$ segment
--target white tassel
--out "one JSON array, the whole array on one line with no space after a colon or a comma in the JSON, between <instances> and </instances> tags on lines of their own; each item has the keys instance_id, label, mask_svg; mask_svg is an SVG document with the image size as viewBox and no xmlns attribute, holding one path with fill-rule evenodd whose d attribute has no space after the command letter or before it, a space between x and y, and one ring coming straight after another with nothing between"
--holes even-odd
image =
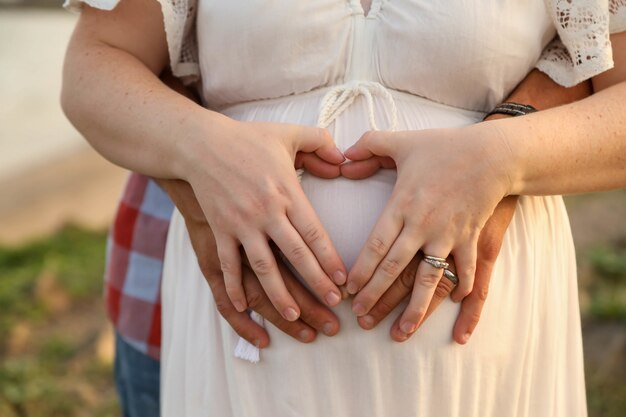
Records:
<instances>
[{"instance_id":1,"label":"white tassel","mask_svg":"<svg viewBox=\"0 0 626 417\"><path fill-rule=\"evenodd\" d=\"M248 361L252 363L258 363L260 360L260 351L259 347L254 345L250 343L245 339L240 337L236 346L234 353L235 357ZM251 310L250 317L257 323L263 327L264 319L261 315Z\"/></svg>"}]
</instances>

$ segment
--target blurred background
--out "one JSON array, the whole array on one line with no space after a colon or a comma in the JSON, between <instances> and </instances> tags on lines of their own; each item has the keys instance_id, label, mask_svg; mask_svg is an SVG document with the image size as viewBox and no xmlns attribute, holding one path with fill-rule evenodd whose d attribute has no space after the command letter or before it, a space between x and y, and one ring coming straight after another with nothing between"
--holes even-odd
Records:
<instances>
[{"instance_id":1,"label":"blurred background","mask_svg":"<svg viewBox=\"0 0 626 417\"><path fill-rule=\"evenodd\" d=\"M105 316L101 298L106 232L113 215L126 173L98 156L64 118L59 105L63 53L76 19L72 14L62 11L58 0L0 0L0 417L63 416L119 416L117 402L112 382L113 334ZM622 417L626 409L626 190L607 193L566 198L577 248L589 410L591 417Z\"/></svg>"}]
</instances>

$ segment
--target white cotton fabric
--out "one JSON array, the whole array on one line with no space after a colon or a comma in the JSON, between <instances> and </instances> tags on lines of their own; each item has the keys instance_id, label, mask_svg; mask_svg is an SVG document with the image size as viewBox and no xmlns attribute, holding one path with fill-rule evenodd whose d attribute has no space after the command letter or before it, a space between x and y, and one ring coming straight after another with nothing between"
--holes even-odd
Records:
<instances>
[{"instance_id":1,"label":"white cotton fabric","mask_svg":"<svg viewBox=\"0 0 626 417\"><path fill-rule=\"evenodd\" d=\"M359 329L347 300L334 309L343 326L339 334L331 339L320 334L313 344L303 345L264 322L272 341L255 365L232 354L240 339L217 311L208 286L200 271L180 213L174 213L168 239L163 282L162 410L163 416L277 417L362 416L466 416L471 417L534 416L578 417L586 415L582 351L574 250L566 212L561 197L522 197L508 230L493 275L490 293L479 325L468 346L455 345L450 335L460 307L447 299L409 341L399 344L389 338L389 327L405 306L401 306L373 331ZM358 1L321 0L314 2L233 0L226 2L199 0L196 25L203 99L213 108L236 120L327 125L339 148L345 150L375 124L382 130L394 125L397 130L457 127L477 123L488 109L503 99L533 67L556 30L543 1L497 1L480 3L394 0L374 0L366 18ZM384 170L365 180L323 180L304 173L301 185L349 269L354 262L393 189L396 171Z\"/></svg>"},{"instance_id":2,"label":"white cotton fabric","mask_svg":"<svg viewBox=\"0 0 626 417\"><path fill-rule=\"evenodd\" d=\"M568 87L578 83L613 67L612 54L608 40L609 34L626 30L626 0L543 0L558 35L546 48L537 62L537 68L549 75L555 82ZM171 65L173 74L188 84L199 80L199 74L195 28L195 23L197 0L157 0L161 4L163 12ZM93 7L105 10L112 10L120 0L65 0L64 7L78 12L83 2ZM372 5L375 14L381 3ZM454 18L445 25L455 24ZM455 7L447 3L446 6Z\"/></svg>"}]
</instances>

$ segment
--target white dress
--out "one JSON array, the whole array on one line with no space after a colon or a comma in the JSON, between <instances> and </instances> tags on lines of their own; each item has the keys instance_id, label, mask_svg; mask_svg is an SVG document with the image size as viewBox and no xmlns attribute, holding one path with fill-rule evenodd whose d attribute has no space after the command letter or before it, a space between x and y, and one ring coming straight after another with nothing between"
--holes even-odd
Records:
<instances>
[{"instance_id":1,"label":"white dress","mask_svg":"<svg viewBox=\"0 0 626 417\"><path fill-rule=\"evenodd\" d=\"M586 407L574 248L565 209L561 197L522 197L509 228L493 274L490 293L480 324L468 345L456 345L450 337L459 306L446 300L407 343L394 343L389 336L390 324L405 306L401 306L373 331L359 329L348 300L335 309L343 329L333 338L320 335L313 344L303 345L266 323L271 342L256 365L232 355L239 338L217 311L208 286L201 275L180 214L174 214L167 247L163 286L162 412L164 416L274 417L475 416L586 416ZM398 130L465 126L480 121L485 112L503 99L534 66L556 30L542 0L520 1L446 2L395 0L374 0L366 17L358 0L279 1L198 1L196 26L203 97L208 106L236 119L327 125L340 149L346 149L375 124L383 130L395 122ZM301 184L349 269L392 191L396 172L383 171L363 181L317 179L305 173ZM355 99L342 111L320 106L324 98L345 93L341 101Z\"/></svg>"},{"instance_id":2,"label":"white dress","mask_svg":"<svg viewBox=\"0 0 626 417\"><path fill-rule=\"evenodd\" d=\"M165 417L300 417L529 416L574 417L586 415L583 365L574 250L566 212L561 197L522 197L508 229L493 274L489 296L479 325L467 346L458 346L450 338L459 307L447 299L407 343L395 343L388 336L392 321L404 309L403 304L373 331L359 329L347 300L334 309L343 326L339 334L331 338L320 335L313 344L300 344L265 322L272 342L255 365L232 355L239 338L219 314L199 268L180 214L174 213L168 240L163 281L162 412ZM366 17L358 0L161 0L173 73L189 81L202 76L202 96L208 106L235 119L327 125L340 149L346 149L370 128L420 129L463 126L481 121L483 113L502 101L535 65L566 86L574 84L612 67L609 33L626 29L626 0L488 0L484 1L374 0ZM383 171L363 181L323 180L304 174L301 184L349 269L392 191L396 172ZM119 0L83 0L95 8L112 9ZM344 110L319 104L336 96ZM80 0L66 0L66 7L77 7ZM547 47L557 31L561 39Z\"/></svg>"}]
</instances>

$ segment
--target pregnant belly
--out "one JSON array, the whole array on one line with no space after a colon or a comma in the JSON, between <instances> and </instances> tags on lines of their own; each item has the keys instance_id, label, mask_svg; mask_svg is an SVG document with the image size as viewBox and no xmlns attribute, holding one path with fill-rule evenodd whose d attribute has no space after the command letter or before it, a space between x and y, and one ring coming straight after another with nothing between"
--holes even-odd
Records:
<instances>
[{"instance_id":1,"label":"pregnant belly","mask_svg":"<svg viewBox=\"0 0 626 417\"><path fill-rule=\"evenodd\" d=\"M352 180L342 177L332 180L328 180L315 177L306 172L302 179L302 186L305 193L329 235L343 261L348 269L353 265L370 232L380 215L392 192L396 177L396 170L382 170L373 176L362 180Z\"/></svg>"}]
</instances>

